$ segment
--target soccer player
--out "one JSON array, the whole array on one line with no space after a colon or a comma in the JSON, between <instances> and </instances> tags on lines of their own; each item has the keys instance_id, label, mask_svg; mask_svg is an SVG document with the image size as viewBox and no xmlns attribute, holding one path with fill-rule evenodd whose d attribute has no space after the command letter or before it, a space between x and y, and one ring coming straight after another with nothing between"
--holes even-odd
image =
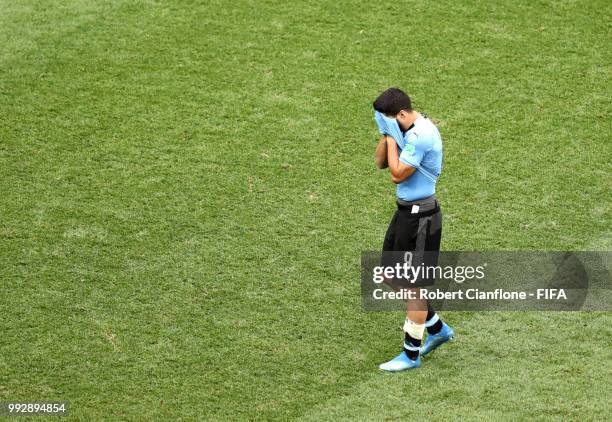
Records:
<instances>
[{"instance_id":1,"label":"soccer player","mask_svg":"<svg viewBox=\"0 0 612 422\"><path fill-rule=\"evenodd\" d=\"M408 95L398 88L390 88L380 94L373 104L375 110L390 118L395 118L405 138L398 143L390 136L383 136L376 149L375 160L378 168L383 169L388 167L392 180L396 185L397 209L388 227L383 244L383 251L409 251L414 252L439 251L441 238L442 218L440 207L435 195L436 183L442 168L442 140L437 128L427 116L412 109L411 100ZM441 320L428 302L419 298L407 301L407 313L403 329L405 337L402 352L395 358L380 365L380 370L396 372L421 366L420 358L451 339L454 335L453 330ZM425 344L421 345L425 329L428 334ZM404 144L403 150L398 144Z\"/></svg>"}]
</instances>

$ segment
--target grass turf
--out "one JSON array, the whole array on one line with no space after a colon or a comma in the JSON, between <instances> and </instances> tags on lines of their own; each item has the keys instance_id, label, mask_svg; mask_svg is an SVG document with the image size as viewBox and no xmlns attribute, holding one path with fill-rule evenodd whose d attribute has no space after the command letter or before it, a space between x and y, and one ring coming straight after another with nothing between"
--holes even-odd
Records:
<instances>
[{"instance_id":1,"label":"grass turf","mask_svg":"<svg viewBox=\"0 0 612 422\"><path fill-rule=\"evenodd\" d=\"M609 250L612 243L610 208L610 6L605 2L380 2L374 5L343 1L308 2L0 1L0 243L1 281L0 400L70 400L74 419L374 419L521 419L598 420L610 412L610 313L449 313L445 315L459 333L456 342L430 356L421 370L396 376L380 373L376 365L399 351L401 314L362 312L359 295L359 251L378 249L393 209L393 190L386 173L374 171L372 156L376 135L370 101L388 85L402 86L413 96L415 107L437 119L445 144L445 168L438 191L444 210L444 250Z\"/></svg>"}]
</instances>

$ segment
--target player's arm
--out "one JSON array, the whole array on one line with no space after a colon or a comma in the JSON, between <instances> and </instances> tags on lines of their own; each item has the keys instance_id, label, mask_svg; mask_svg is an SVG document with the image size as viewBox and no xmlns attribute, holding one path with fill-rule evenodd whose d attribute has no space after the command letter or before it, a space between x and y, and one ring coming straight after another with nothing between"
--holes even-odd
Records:
<instances>
[{"instance_id":1,"label":"player's arm","mask_svg":"<svg viewBox=\"0 0 612 422\"><path fill-rule=\"evenodd\" d=\"M376 148L375 155L375 161L377 169L384 169L388 167L387 158L387 144L386 140L387 136L386 135L381 138Z\"/></svg>"},{"instance_id":2,"label":"player's arm","mask_svg":"<svg viewBox=\"0 0 612 422\"><path fill-rule=\"evenodd\" d=\"M393 182L397 184L402 182L409 177L416 171L415 167L402 163L399 159L399 154L397 145L394 139L390 137L386 137L387 141L386 143L387 151L387 161L391 176Z\"/></svg>"}]
</instances>

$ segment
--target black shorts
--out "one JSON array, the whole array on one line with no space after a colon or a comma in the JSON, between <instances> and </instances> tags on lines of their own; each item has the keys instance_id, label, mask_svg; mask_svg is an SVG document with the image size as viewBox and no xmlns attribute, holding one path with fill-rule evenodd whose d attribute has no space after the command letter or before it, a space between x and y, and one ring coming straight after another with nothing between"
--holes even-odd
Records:
<instances>
[{"instance_id":1,"label":"black shorts","mask_svg":"<svg viewBox=\"0 0 612 422\"><path fill-rule=\"evenodd\" d=\"M442 226L442 214L437 200L435 209L428 211L412 214L410 206L403 206L399 204L397 209L390 223L385 236L383 244L383 251L411 251L415 252L428 251L439 251L440 249Z\"/></svg>"},{"instance_id":2,"label":"black shorts","mask_svg":"<svg viewBox=\"0 0 612 422\"><path fill-rule=\"evenodd\" d=\"M418 266L433 267L437 266L441 240L442 226L442 215L439 205L436 199L435 208L423 212L413 213L410 206L404 206L398 203L398 208L392 218L386 233L383 244L383 253L382 266L394 266L398 263L402 265L409 260L411 266ZM435 284L435 280L426 276L417 278L408 284L403 280L396 280L392 283L394 288L415 287Z\"/></svg>"}]
</instances>

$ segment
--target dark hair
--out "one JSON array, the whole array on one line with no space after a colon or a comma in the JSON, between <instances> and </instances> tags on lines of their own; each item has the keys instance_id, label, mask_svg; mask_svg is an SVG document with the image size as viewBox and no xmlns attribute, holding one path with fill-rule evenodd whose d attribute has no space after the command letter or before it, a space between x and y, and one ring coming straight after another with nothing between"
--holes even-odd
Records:
<instances>
[{"instance_id":1,"label":"dark hair","mask_svg":"<svg viewBox=\"0 0 612 422\"><path fill-rule=\"evenodd\" d=\"M397 114L402 110L412 111L411 99L408 95L398 88L392 87L381 93L376 99L373 104L374 109L384 114L395 116Z\"/></svg>"}]
</instances>

